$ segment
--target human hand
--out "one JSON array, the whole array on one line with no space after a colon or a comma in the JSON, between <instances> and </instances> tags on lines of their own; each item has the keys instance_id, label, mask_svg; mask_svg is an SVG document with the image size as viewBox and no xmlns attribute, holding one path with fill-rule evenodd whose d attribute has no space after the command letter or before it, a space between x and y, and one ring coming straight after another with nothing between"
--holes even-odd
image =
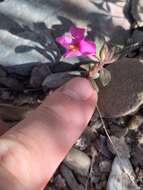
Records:
<instances>
[{"instance_id":1,"label":"human hand","mask_svg":"<svg viewBox=\"0 0 143 190\"><path fill-rule=\"evenodd\" d=\"M85 79L79 78L75 78L70 81L62 87L50 95L46 97L42 104L30 115L25 119L14 127L8 130L3 134L2 134L6 128L5 128L0 124L1 129L0 134L1 134L0 141L0 190L42 190L50 179L59 165L62 161L70 149L77 139L81 134L87 125L94 111L97 100L97 93L93 90L89 81Z\"/></svg>"}]
</instances>

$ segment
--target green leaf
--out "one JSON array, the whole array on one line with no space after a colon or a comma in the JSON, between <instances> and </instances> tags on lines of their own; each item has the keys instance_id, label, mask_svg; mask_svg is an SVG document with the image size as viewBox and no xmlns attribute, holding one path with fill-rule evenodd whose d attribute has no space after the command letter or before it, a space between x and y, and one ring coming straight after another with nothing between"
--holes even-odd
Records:
<instances>
[{"instance_id":1,"label":"green leaf","mask_svg":"<svg viewBox=\"0 0 143 190\"><path fill-rule=\"evenodd\" d=\"M104 42L104 40L98 37L97 36L95 40L96 46L96 55L99 59L100 57L100 52L103 46Z\"/></svg>"},{"instance_id":2,"label":"green leaf","mask_svg":"<svg viewBox=\"0 0 143 190\"><path fill-rule=\"evenodd\" d=\"M104 87L108 85L111 80L111 75L110 71L106 70L108 69L103 68L100 73L100 77L99 78L101 82Z\"/></svg>"}]
</instances>

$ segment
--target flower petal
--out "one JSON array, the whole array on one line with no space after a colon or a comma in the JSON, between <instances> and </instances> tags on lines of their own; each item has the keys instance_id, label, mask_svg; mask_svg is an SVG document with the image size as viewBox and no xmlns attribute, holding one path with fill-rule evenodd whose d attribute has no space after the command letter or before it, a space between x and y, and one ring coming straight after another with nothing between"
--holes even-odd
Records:
<instances>
[{"instance_id":1,"label":"flower petal","mask_svg":"<svg viewBox=\"0 0 143 190\"><path fill-rule=\"evenodd\" d=\"M87 31L83 28L79 28L75 26L72 26L69 31L72 35L74 38L79 39L83 39L84 37L85 31Z\"/></svg>"},{"instance_id":2,"label":"flower petal","mask_svg":"<svg viewBox=\"0 0 143 190\"><path fill-rule=\"evenodd\" d=\"M72 57L81 56L82 55L80 51L78 50L67 50L67 51L64 55L64 57L68 58Z\"/></svg>"},{"instance_id":3,"label":"flower petal","mask_svg":"<svg viewBox=\"0 0 143 190\"><path fill-rule=\"evenodd\" d=\"M96 45L93 41L89 40L82 40L80 41L80 45L79 49L82 55L95 55L96 53Z\"/></svg>"},{"instance_id":4,"label":"flower petal","mask_svg":"<svg viewBox=\"0 0 143 190\"><path fill-rule=\"evenodd\" d=\"M72 37L65 34L66 35L61 36L56 38L56 42L57 42L61 45L66 48L68 48L68 47L72 42Z\"/></svg>"}]
</instances>

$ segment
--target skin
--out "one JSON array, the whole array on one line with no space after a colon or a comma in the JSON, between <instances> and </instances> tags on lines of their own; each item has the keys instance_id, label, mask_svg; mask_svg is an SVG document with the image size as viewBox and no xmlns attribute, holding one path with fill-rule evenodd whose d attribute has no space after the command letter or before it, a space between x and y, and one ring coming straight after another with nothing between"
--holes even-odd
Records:
<instances>
[{"instance_id":1,"label":"skin","mask_svg":"<svg viewBox=\"0 0 143 190\"><path fill-rule=\"evenodd\" d=\"M46 185L50 179L53 175L55 171L66 155L72 146L85 129L93 113L96 106L97 99L97 95L95 91L88 80L80 78L75 78L68 82L61 88L55 91L53 94L46 97L41 106L40 106L24 120L14 127L8 130L8 126L4 126L4 123L0 122L0 135L1 133L0 142L0 189L3 190L42 190Z\"/></svg>"}]
</instances>

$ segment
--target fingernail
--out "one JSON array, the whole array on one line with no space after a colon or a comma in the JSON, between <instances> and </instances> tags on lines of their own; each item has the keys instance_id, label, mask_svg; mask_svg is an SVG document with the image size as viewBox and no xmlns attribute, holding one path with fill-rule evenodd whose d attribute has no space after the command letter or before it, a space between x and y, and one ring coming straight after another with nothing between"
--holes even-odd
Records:
<instances>
[{"instance_id":1,"label":"fingernail","mask_svg":"<svg viewBox=\"0 0 143 190\"><path fill-rule=\"evenodd\" d=\"M86 100L91 97L91 96L93 93L93 89L90 82L86 79L82 78L75 78L73 79L66 84L65 85L62 90L63 93L66 94L66 95L78 100Z\"/></svg>"}]
</instances>

